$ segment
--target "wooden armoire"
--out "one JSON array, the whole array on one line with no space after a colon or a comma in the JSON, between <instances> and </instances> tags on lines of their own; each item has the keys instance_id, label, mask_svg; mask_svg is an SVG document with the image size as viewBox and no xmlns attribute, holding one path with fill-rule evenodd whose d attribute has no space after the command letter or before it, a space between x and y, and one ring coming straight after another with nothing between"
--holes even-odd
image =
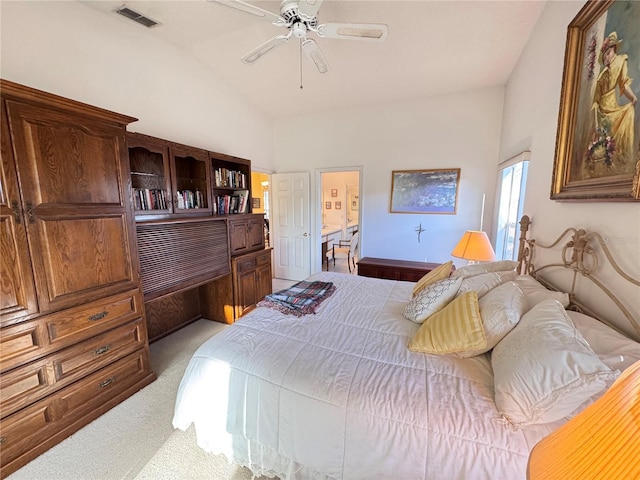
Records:
<instances>
[{"instance_id":1,"label":"wooden armoire","mask_svg":"<svg viewBox=\"0 0 640 480\"><path fill-rule=\"evenodd\" d=\"M156 379L150 364L130 192L131 188L125 136L126 125L135 119L2 80L0 84L1 110L0 245L1 252L0 315L0 476L6 476Z\"/></svg>"}]
</instances>

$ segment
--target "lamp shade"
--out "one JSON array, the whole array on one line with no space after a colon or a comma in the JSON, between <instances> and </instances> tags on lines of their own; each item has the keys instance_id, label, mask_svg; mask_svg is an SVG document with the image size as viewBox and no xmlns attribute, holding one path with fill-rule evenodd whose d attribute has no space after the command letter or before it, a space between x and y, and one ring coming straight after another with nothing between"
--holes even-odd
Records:
<instances>
[{"instance_id":1,"label":"lamp shade","mask_svg":"<svg viewBox=\"0 0 640 480\"><path fill-rule=\"evenodd\" d=\"M534 448L529 458L528 475L529 480L555 479L572 480L597 479L601 480L640 479L640 361L625 370L603 396L561 427L543 439Z\"/></svg>"},{"instance_id":2,"label":"lamp shade","mask_svg":"<svg viewBox=\"0 0 640 480\"><path fill-rule=\"evenodd\" d=\"M493 261L495 258L495 253L486 233L483 231L479 231L467 230L452 252L452 256L472 261Z\"/></svg>"}]
</instances>

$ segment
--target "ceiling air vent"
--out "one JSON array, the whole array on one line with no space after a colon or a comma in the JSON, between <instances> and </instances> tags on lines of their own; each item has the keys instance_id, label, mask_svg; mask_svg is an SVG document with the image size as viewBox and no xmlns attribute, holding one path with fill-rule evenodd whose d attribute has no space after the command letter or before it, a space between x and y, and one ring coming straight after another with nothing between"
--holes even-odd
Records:
<instances>
[{"instance_id":1,"label":"ceiling air vent","mask_svg":"<svg viewBox=\"0 0 640 480\"><path fill-rule=\"evenodd\" d=\"M159 25L159 23L144 15L129 8L124 5L116 10L116 14L117 13L138 23L148 28L155 27L153 26Z\"/></svg>"}]
</instances>

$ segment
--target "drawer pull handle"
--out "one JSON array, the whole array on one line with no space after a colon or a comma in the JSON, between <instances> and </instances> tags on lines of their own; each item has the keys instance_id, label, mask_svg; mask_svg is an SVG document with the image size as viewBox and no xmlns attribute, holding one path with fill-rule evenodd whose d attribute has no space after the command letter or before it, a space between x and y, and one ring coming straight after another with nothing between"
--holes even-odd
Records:
<instances>
[{"instance_id":1,"label":"drawer pull handle","mask_svg":"<svg viewBox=\"0 0 640 480\"><path fill-rule=\"evenodd\" d=\"M115 377L111 377L99 383L99 387L102 388L104 388L108 386L115 381Z\"/></svg>"},{"instance_id":2,"label":"drawer pull handle","mask_svg":"<svg viewBox=\"0 0 640 480\"><path fill-rule=\"evenodd\" d=\"M102 319L108 315L108 313L105 309L105 311L100 312L90 316L88 318L89 321L97 321Z\"/></svg>"},{"instance_id":3,"label":"drawer pull handle","mask_svg":"<svg viewBox=\"0 0 640 480\"><path fill-rule=\"evenodd\" d=\"M111 345L109 344L99 348L94 351L96 355L100 355L105 353L109 351L111 347Z\"/></svg>"},{"instance_id":4,"label":"drawer pull handle","mask_svg":"<svg viewBox=\"0 0 640 480\"><path fill-rule=\"evenodd\" d=\"M3 444L5 444L7 440L7 437L3 436L1 437L0 438L0 445Z\"/></svg>"}]
</instances>

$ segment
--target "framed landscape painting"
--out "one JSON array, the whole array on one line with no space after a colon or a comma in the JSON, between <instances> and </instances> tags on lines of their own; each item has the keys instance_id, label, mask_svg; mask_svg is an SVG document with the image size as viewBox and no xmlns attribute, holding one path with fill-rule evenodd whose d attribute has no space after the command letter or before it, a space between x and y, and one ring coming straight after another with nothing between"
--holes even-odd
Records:
<instances>
[{"instance_id":1,"label":"framed landscape painting","mask_svg":"<svg viewBox=\"0 0 640 480\"><path fill-rule=\"evenodd\" d=\"M640 199L639 175L640 171L640 83L640 2L636 1L588 1L568 27L563 79L551 192L551 199L562 201L636 201Z\"/></svg>"},{"instance_id":2,"label":"framed landscape painting","mask_svg":"<svg viewBox=\"0 0 640 480\"><path fill-rule=\"evenodd\" d=\"M460 169L453 169L415 170L392 171L392 177L390 213L398 213L443 214L456 214Z\"/></svg>"}]
</instances>

